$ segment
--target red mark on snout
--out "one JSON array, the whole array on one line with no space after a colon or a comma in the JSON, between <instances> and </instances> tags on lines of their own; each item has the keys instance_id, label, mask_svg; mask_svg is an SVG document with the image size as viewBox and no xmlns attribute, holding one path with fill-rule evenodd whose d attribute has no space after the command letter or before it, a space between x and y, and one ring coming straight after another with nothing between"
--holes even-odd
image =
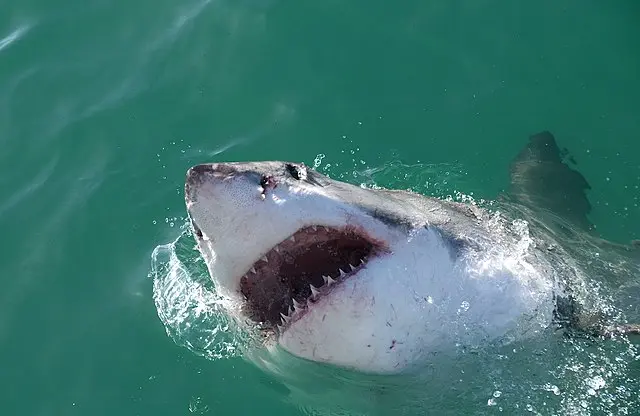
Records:
<instances>
[{"instance_id":1,"label":"red mark on snout","mask_svg":"<svg viewBox=\"0 0 640 416\"><path fill-rule=\"evenodd\" d=\"M270 175L265 175L261 177L260 185L262 189L261 196L261 198L264 200L266 196L266 191L276 188L277 184L275 179Z\"/></svg>"},{"instance_id":2,"label":"red mark on snout","mask_svg":"<svg viewBox=\"0 0 640 416\"><path fill-rule=\"evenodd\" d=\"M401 344L402 344L402 342L398 342L394 339L393 339L390 347L389 348L390 350L393 349L396 345Z\"/></svg>"},{"instance_id":3,"label":"red mark on snout","mask_svg":"<svg viewBox=\"0 0 640 416\"><path fill-rule=\"evenodd\" d=\"M264 190L273 189L278 185L273 177L274 176L269 175L267 176L263 176L261 179L260 185Z\"/></svg>"}]
</instances>

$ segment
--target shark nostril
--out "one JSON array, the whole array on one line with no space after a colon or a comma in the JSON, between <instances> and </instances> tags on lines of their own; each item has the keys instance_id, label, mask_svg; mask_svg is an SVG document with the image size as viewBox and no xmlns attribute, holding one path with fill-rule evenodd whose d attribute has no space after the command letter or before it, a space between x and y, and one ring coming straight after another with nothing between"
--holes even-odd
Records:
<instances>
[{"instance_id":1,"label":"shark nostril","mask_svg":"<svg viewBox=\"0 0 640 416\"><path fill-rule=\"evenodd\" d=\"M272 175L263 175L260 182L260 186L264 189L262 190L272 189L274 188L278 185Z\"/></svg>"}]
</instances>

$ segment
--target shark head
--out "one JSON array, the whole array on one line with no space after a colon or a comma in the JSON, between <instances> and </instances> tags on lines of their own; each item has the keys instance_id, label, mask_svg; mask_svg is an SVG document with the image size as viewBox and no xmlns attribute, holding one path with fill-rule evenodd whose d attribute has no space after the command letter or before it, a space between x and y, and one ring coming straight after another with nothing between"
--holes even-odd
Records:
<instances>
[{"instance_id":1,"label":"shark head","mask_svg":"<svg viewBox=\"0 0 640 416\"><path fill-rule=\"evenodd\" d=\"M502 283L500 293L484 290L470 279L466 284L460 254L464 249L459 241L428 222L422 208L406 193L369 189L334 180L298 163L276 162L198 164L187 171L185 190L186 205L198 246L218 291L233 301L229 313L240 320L255 322L274 344L301 358L373 373L398 372L430 352L449 348L456 334L469 334L477 330L486 336L493 330L501 334L523 311L522 286ZM490 325L468 326L464 314L474 300L496 317ZM455 325L444 317L460 317ZM509 302L498 302L506 296Z\"/></svg>"}]
</instances>

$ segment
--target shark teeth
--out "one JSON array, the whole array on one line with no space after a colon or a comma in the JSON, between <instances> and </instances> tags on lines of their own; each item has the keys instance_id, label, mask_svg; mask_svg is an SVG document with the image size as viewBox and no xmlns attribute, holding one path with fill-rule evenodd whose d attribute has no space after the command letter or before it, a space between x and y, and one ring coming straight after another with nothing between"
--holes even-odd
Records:
<instances>
[{"instance_id":1,"label":"shark teeth","mask_svg":"<svg viewBox=\"0 0 640 416\"><path fill-rule=\"evenodd\" d=\"M369 256L376 256L379 249L384 247L371 241L364 233L350 227L337 227L318 224L306 224L302 228L286 237L257 260L241 278L240 290L248 307L265 316L264 320L273 331L284 331L301 318L325 296L336 290L335 286L339 285L365 267ZM294 267L287 266L300 255L308 256L319 255L318 261L308 262L304 259ZM326 246L338 251L338 256L328 256ZM270 289L273 285L278 286L273 294ZM305 264L312 270L305 270Z\"/></svg>"},{"instance_id":2,"label":"shark teeth","mask_svg":"<svg viewBox=\"0 0 640 416\"><path fill-rule=\"evenodd\" d=\"M309 285L311 290L312 295L314 298L316 297L320 294L319 290L312 285Z\"/></svg>"},{"instance_id":3,"label":"shark teeth","mask_svg":"<svg viewBox=\"0 0 640 416\"><path fill-rule=\"evenodd\" d=\"M284 323L289 323L291 319L290 316L288 316L282 313L280 313L282 319Z\"/></svg>"},{"instance_id":4,"label":"shark teeth","mask_svg":"<svg viewBox=\"0 0 640 416\"><path fill-rule=\"evenodd\" d=\"M323 278L325 282L326 285L329 286L337 282L330 276L323 276Z\"/></svg>"},{"instance_id":5,"label":"shark teeth","mask_svg":"<svg viewBox=\"0 0 640 416\"><path fill-rule=\"evenodd\" d=\"M296 299L292 298L291 299L293 306L288 306L288 313L280 313L280 323L276 324L276 326L279 332L283 332L289 325L303 313L305 309L311 306L310 298L306 300L305 304L298 302Z\"/></svg>"}]
</instances>

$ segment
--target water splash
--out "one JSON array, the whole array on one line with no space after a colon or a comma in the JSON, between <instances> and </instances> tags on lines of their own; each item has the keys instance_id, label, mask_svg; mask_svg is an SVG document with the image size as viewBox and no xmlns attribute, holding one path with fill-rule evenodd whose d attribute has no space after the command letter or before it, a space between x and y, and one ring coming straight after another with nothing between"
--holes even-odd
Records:
<instances>
[{"instance_id":1,"label":"water splash","mask_svg":"<svg viewBox=\"0 0 640 416\"><path fill-rule=\"evenodd\" d=\"M153 280L153 296L159 318L165 327L167 334L175 343L188 349L198 355L211 359L230 358L241 354L244 343L243 335L232 320L224 312L224 299L217 294L202 260L194 247L195 242L186 223L182 226L183 231L175 241L156 247L152 254L152 263L150 276Z\"/></svg>"}]
</instances>

